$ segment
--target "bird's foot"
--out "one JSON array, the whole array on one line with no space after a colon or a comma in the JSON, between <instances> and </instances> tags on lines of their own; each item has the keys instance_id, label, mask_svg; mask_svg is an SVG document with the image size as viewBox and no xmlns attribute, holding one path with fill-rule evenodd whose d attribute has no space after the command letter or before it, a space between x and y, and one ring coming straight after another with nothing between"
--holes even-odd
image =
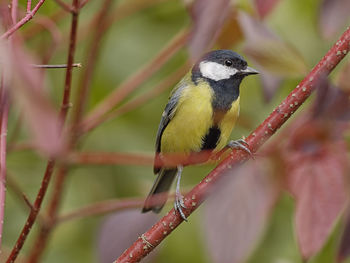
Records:
<instances>
[{"instance_id":1,"label":"bird's foot","mask_svg":"<svg viewBox=\"0 0 350 263\"><path fill-rule=\"evenodd\" d=\"M179 212L181 216L184 221L187 221L187 218L184 213L182 209L182 208L187 209L187 208L184 204L184 199L182 195L180 194L182 193L176 192L175 196L174 207L175 211L177 211Z\"/></svg>"},{"instance_id":2,"label":"bird's foot","mask_svg":"<svg viewBox=\"0 0 350 263\"><path fill-rule=\"evenodd\" d=\"M254 156L253 154L248 147L250 145L243 139L239 139L237 140L231 140L227 145L227 147L230 147L232 149L238 149L246 151L248 154L254 158Z\"/></svg>"}]
</instances>

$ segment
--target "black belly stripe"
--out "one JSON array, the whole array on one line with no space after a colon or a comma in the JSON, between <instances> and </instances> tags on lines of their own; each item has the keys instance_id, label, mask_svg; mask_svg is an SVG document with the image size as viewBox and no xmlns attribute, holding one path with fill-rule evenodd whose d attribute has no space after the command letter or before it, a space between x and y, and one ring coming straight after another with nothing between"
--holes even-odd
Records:
<instances>
[{"instance_id":1,"label":"black belly stripe","mask_svg":"<svg viewBox=\"0 0 350 263\"><path fill-rule=\"evenodd\" d=\"M216 126L214 126L210 128L208 132L204 137L202 145L201 150L209 150L214 149L217 145L221 134L221 130Z\"/></svg>"}]
</instances>

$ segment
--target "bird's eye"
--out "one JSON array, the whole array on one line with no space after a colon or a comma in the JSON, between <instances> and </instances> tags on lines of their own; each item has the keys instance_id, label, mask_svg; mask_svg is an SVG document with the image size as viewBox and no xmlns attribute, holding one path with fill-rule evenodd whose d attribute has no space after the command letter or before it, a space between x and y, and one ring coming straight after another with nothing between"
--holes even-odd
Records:
<instances>
[{"instance_id":1,"label":"bird's eye","mask_svg":"<svg viewBox=\"0 0 350 263\"><path fill-rule=\"evenodd\" d=\"M233 63L232 60L225 60L224 64L229 67L232 66Z\"/></svg>"}]
</instances>

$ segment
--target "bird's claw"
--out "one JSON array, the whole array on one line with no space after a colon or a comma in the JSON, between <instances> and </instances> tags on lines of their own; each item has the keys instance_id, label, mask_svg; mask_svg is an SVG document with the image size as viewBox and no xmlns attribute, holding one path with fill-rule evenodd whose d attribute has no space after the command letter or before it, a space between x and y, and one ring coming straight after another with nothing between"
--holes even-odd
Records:
<instances>
[{"instance_id":1,"label":"bird's claw","mask_svg":"<svg viewBox=\"0 0 350 263\"><path fill-rule=\"evenodd\" d=\"M180 213L180 215L184 221L187 221L187 218L184 213L182 209L182 208L187 209L187 208L184 204L184 200L183 196L179 193L176 193L174 204L174 209Z\"/></svg>"},{"instance_id":2,"label":"bird's claw","mask_svg":"<svg viewBox=\"0 0 350 263\"><path fill-rule=\"evenodd\" d=\"M226 145L232 149L240 149L245 151L251 156L254 158L254 156L253 154L248 147L250 145L243 139L240 139L236 140L232 140Z\"/></svg>"}]
</instances>

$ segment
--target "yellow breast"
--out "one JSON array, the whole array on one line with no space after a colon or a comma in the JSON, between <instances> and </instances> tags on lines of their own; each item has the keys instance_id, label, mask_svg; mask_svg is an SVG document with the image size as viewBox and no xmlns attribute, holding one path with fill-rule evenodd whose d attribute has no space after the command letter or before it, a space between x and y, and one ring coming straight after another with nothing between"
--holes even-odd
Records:
<instances>
[{"instance_id":1,"label":"yellow breast","mask_svg":"<svg viewBox=\"0 0 350 263\"><path fill-rule=\"evenodd\" d=\"M221 121L218 125L221 131L221 135L218 143L214 151L218 151L225 147L227 143L233 128L234 128L236 122L239 114L239 107L240 97L238 97L232 104L232 106L230 110L226 113Z\"/></svg>"},{"instance_id":2,"label":"yellow breast","mask_svg":"<svg viewBox=\"0 0 350 263\"><path fill-rule=\"evenodd\" d=\"M166 153L187 153L200 150L203 138L212 124L212 116L213 114L211 105L212 91L206 83L200 83L200 84L184 90L182 96L177 104L175 116L173 118L165 129L162 136L161 143L161 152Z\"/></svg>"},{"instance_id":3,"label":"yellow breast","mask_svg":"<svg viewBox=\"0 0 350 263\"><path fill-rule=\"evenodd\" d=\"M197 85L184 90L183 94L178 103L176 109L176 113L163 132L161 140L161 153L184 153L197 152L201 150L203 139L213 125L213 111L211 101L212 101L213 91L206 82L202 82ZM226 146L229 137L239 114L239 97L232 105L231 109L225 113L217 125L221 131L221 134L217 145L215 151L219 150Z\"/></svg>"}]
</instances>

